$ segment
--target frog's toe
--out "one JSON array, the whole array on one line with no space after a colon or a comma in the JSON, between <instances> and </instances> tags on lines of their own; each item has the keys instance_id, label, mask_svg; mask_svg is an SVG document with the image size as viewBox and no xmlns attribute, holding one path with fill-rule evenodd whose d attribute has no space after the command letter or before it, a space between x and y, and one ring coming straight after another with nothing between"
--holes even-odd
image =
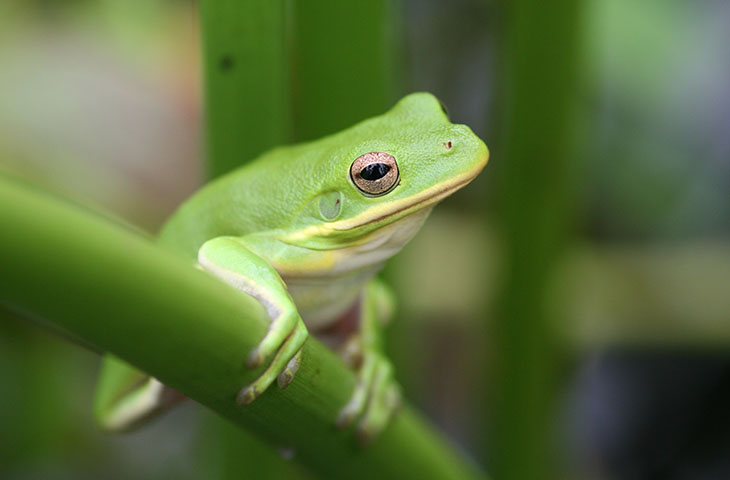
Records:
<instances>
[{"instance_id":1,"label":"frog's toe","mask_svg":"<svg viewBox=\"0 0 730 480\"><path fill-rule=\"evenodd\" d=\"M357 435L361 444L366 445L370 443L375 438L386 428L390 420L399 407L401 400L400 387L392 382L386 389L381 397L374 399L373 403L368 408L365 414L357 426Z\"/></svg>"},{"instance_id":2,"label":"frog's toe","mask_svg":"<svg viewBox=\"0 0 730 480\"><path fill-rule=\"evenodd\" d=\"M247 363L248 367L254 369L264 364L268 358L275 354L282 346L295 329L299 328L299 324L304 325L296 310L290 309L280 314L273 319L266 334L259 344L252 350L247 359Z\"/></svg>"},{"instance_id":3,"label":"frog's toe","mask_svg":"<svg viewBox=\"0 0 730 480\"><path fill-rule=\"evenodd\" d=\"M255 400L260 394L257 390L255 385L251 385L246 387L239 391L238 395L236 400L239 405L245 405L249 404Z\"/></svg>"},{"instance_id":4,"label":"frog's toe","mask_svg":"<svg viewBox=\"0 0 730 480\"><path fill-rule=\"evenodd\" d=\"M372 385L369 401L362 417L358 423L356 430L359 439L362 444L368 444L383 431L400 402L400 388L394 383L393 376L393 370L390 362L384 362L378 370Z\"/></svg>"},{"instance_id":5,"label":"frog's toe","mask_svg":"<svg viewBox=\"0 0 730 480\"><path fill-rule=\"evenodd\" d=\"M301 356L301 349L308 335L306 328L300 319L294 329L285 340L275 355L271 363L261 375L251 384L241 389L237 396L237 403L242 404L248 404L252 402L262 394L273 382L279 378L279 385L283 388L289 384L293 379L294 375L299 367Z\"/></svg>"},{"instance_id":6,"label":"frog's toe","mask_svg":"<svg viewBox=\"0 0 730 480\"><path fill-rule=\"evenodd\" d=\"M344 428L350 425L355 419L361 415L366 406L378 363L378 358L377 354L365 354L361 365L358 371L358 377L356 385L349 401L343 408L338 415L337 424L340 428Z\"/></svg>"},{"instance_id":7,"label":"frog's toe","mask_svg":"<svg viewBox=\"0 0 730 480\"><path fill-rule=\"evenodd\" d=\"M293 380L295 375L299 368L301 363L302 350L300 349L295 355L288 363L286 368L281 372L277 378L277 382L278 386L282 389L286 388Z\"/></svg>"},{"instance_id":8,"label":"frog's toe","mask_svg":"<svg viewBox=\"0 0 730 480\"><path fill-rule=\"evenodd\" d=\"M392 365L387 359L374 352L366 352L363 359L363 363L358 374L358 381L350 401L341 411L338 418L338 426L343 427L350 425L355 419L359 418L356 429L358 437L361 443L366 444L373 440L387 425L390 419L400 403L400 388L394 382Z\"/></svg>"},{"instance_id":9,"label":"frog's toe","mask_svg":"<svg viewBox=\"0 0 730 480\"><path fill-rule=\"evenodd\" d=\"M265 358L261 351L257 347L252 350L247 358L247 366L252 369L256 368L263 364Z\"/></svg>"}]
</instances>

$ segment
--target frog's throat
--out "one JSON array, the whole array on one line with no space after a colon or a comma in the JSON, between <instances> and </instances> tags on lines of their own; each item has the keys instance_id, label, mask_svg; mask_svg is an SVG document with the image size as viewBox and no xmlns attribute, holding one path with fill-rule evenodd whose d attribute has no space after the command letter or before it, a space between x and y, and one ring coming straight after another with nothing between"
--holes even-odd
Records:
<instances>
[{"instance_id":1,"label":"frog's throat","mask_svg":"<svg viewBox=\"0 0 730 480\"><path fill-rule=\"evenodd\" d=\"M412 197L406 198L374 207L354 217L333 222L326 224L314 225L289 235L282 239L286 243L295 243L314 237L326 237L344 231L352 230L369 224L373 224L389 218L394 221L414 211L433 205L468 184L474 179L487 163L488 156L485 156L474 168L448 181L433 186Z\"/></svg>"}]
</instances>

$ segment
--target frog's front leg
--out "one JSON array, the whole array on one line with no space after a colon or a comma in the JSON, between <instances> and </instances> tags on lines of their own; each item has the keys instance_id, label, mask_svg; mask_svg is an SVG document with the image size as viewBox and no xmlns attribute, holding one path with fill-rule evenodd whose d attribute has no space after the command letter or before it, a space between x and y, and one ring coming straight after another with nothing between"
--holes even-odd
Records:
<instances>
[{"instance_id":1,"label":"frog's front leg","mask_svg":"<svg viewBox=\"0 0 730 480\"><path fill-rule=\"evenodd\" d=\"M395 381L392 364L382 353L381 330L392 314L394 304L393 297L388 288L378 280L372 280L366 288L362 298L358 332L343 347L343 357L347 363L356 368L358 380L349 402L340 412L337 423L341 427L346 427L359 418L356 429L362 442L367 443L380 433L385 427L400 403L400 388Z\"/></svg>"},{"instance_id":2,"label":"frog's front leg","mask_svg":"<svg viewBox=\"0 0 730 480\"><path fill-rule=\"evenodd\" d=\"M277 379L279 387L284 388L292 381L301 361L301 348L308 335L307 330L300 316L283 280L270 264L246 247L246 237L218 237L206 242L199 250L198 261L203 268L227 283L257 299L265 308L271 320L270 326L265 336L248 357L248 366L253 369L261 365L273 356L273 360L259 378L239 392L237 399L238 403L245 404L251 403Z\"/></svg>"}]
</instances>

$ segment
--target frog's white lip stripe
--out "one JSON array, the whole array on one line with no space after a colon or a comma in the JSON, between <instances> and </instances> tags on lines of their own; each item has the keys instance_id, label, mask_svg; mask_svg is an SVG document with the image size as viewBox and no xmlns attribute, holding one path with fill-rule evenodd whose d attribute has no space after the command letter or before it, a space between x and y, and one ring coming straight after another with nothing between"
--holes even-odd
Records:
<instances>
[{"instance_id":1,"label":"frog's white lip stripe","mask_svg":"<svg viewBox=\"0 0 730 480\"><path fill-rule=\"evenodd\" d=\"M431 188L423 192L431 195L418 195L413 200L402 205L397 205L394 209L389 209L382 215L368 219L363 222L352 222L359 218L355 217L346 222L349 226L343 228L339 225L332 225L334 229L339 231L352 229L363 226L370 223L374 223L389 217L393 217L401 213L417 207L424 207L436 203L467 184L476 176L471 176L455 184L451 184L445 188L438 189L434 192Z\"/></svg>"},{"instance_id":2,"label":"frog's white lip stripe","mask_svg":"<svg viewBox=\"0 0 730 480\"><path fill-rule=\"evenodd\" d=\"M394 217L415 208L422 208L436 203L472 181L487 163L488 155L486 155L482 161L473 169L457 177L445 184L439 184L425 190L416 196L395 201L369 210L357 216L348 219L336 221L328 224L317 225L306 228L286 238L285 241L295 241L318 236L326 236L337 232L351 230L390 217Z\"/></svg>"}]
</instances>

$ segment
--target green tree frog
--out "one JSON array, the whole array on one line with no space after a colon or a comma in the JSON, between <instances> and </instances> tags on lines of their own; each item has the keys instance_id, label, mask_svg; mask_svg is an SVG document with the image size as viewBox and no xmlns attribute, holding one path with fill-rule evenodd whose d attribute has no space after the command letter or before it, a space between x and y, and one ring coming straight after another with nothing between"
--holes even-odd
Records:
<instances>
[{"instance_id":1,"label":"green tree frog","mask_svg":"<svg viewBox=\"0 0 730 480\"><path fill-rule=\"evenodd\" d=\"M356 423L357 433L366 440L382 431L399 403L400 394L390 362L381 352L380 329L392 312L392 293L375 276L387 259L395 254L414 236L436 203L471 182L488 161L488 148L467 126L452 124L439 101L428 93L414 93L403 98L390 111L317 141L273 149L252 162L206 185L185 202L162 228L158 241L196 261L196 265L262 303L270 318L268 331L248 357L248 368L267 365L259 377L249 385L242 386L236 400L241 406L252 402L276 382L282 389L292 382L302 359L301 348L311 331L335 348L356 372L357 385L335 421L341 428ZM183 396L109 354L105 357L95 402L95 416L101 425L112 430L128 429L178 401Z\"/></svg>"}]
</instances>

